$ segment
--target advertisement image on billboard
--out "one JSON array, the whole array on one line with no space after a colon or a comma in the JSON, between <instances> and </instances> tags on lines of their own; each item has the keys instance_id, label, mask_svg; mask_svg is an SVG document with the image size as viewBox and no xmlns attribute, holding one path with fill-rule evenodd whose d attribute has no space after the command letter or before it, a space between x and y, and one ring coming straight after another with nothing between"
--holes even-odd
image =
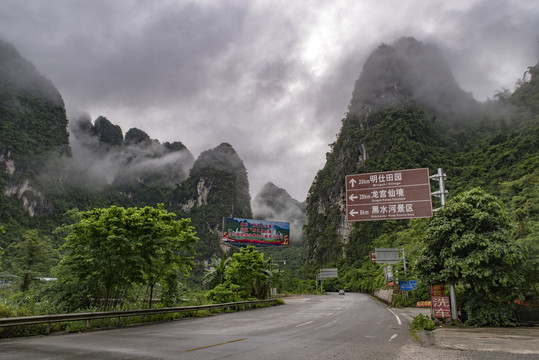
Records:
<instances>
[{"instance_id":1,"label":"advertisement image on billboard","mask_svg":"<svg viewBox=\"0 0 539 360\"><path fill-rule=\"evenodd\" d=\"M282 245L289 245L290 233L290 223L277 221L257 220L231 217L223 218L223 232L222 241L240 246L254 245L255 246Z\"/></svg>"}]
</instances>

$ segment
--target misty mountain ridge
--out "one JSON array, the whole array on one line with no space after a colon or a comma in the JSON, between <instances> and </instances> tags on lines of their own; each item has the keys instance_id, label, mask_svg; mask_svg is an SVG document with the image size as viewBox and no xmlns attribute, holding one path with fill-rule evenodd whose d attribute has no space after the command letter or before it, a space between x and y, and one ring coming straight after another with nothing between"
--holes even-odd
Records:
<instances>
[{"instance_id":1,"label":"misty mountain ridge","mask_svg":"<svg viewBox=\"0 0 539 360\"><path fill-rule=\"evenodd\" d=\"M69 152L68 145L67 120L63 101L59 92L51 82L37 71L34 66L20 55L13 45L0 40L0 120L0 146L5 156L15 161L24 160L28 161L32 158L50 152L65 154ZM40 165L34 162L34 166Z\"/></svg>"},{"instance_id":2,"label":"misty mountain ridge","mask_svg":"<svg viewBox=\"0 0 539 360\"><path fill-rule=\"evenodd\" d=\"M251 216L249 185L247 171L243 162L232 146L227 143L223 143L215 148L202 152L194 163L190 171L189 177L185 183L181 185L180 189L183 189L182 194L177 197L179 203L185 203L189 209L194 205L221 205L228 208L225 213L238 214L234 216Z\"/></svg>"},{"instance_id":3,"label":"misty mountain ridge","mask_svg":"<svg viewBox=\"0 0 539 360\"><path fill-rule=\"evenodd\" d=\"M281 221L290 222L291 228L291 243L300 244L304 242L302 229L306 222L306 207L305 202L300 202L292 198L285 189L280 188L271 182L267 182L253 199L251 203L255 219Z\"/></svg>"},{"instance_id":4,"label":"misty mountain ridge","mask_svg":"<svg viewBox=\"0 0 539 360\"><path fill-rule=\"evenodd\" d=\"M72 186L79 186L87 188L103 189L104 186L124 186L139 183L152 184L170 187L187 179L190 170L194 162L194 157L181 142L167 143L162 144L157 140L153 140L142 130L133 127L127 131L124 138L122 129L103 116L99 116L93 123L87 114L83 114L72 120L69 127L72 157L65 157L57 164L52 160L52 166L62 169L64 182Z\"/></svg>"},{"instance_id":5,"label":"misty mountain ridge","mask_svg":"<svg viewBox=\"0 0 539 360\"><path fill-rule=\"evenodd\" d=\"M52 82L38 72L34 65L22 57L13 45L0 39L0 78L3 86L2 87L16 93L27 93L37 97L46 99L58 106L63 106L63 101L59 92Z\"/></svg>"},{"instance_id":6,"label":"misty mountain ridge","mask_svg":"<svg viewBox=\"0 0 539 360\"><path fill-rule=\"evenodd\" d=\"M349 107L349 113L361 117L380 110L397 106L406 107L413 103L417 104L440 117L448 124L452 125L456 122L476 117L481 111L480 103L473 98L472 94L462 90L455 80L449 66L435 45L422 43L411 37L402 37L392 45L382 44L367 58L360 76L356 81Z\"/></svg>"}]
</instances>

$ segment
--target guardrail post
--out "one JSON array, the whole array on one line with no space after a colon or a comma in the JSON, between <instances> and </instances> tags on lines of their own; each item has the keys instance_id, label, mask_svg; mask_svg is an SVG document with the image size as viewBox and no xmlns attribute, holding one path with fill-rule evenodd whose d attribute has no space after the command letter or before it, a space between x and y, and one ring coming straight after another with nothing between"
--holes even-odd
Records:
<instances>
[{"instance_id":1,"label":"guardrail post","mask_svg":"<svg viewBox=\"0 0 539 360\"><path fill-rule=\"evenodd\" d=\"M121 316L118 316L118 318L117 327L121 327Z\"/></svg>"},{"instance_id":2,"label":"guardrail post","mask_svg":"<svg viewBox=\"0 0 539 360\"><path fill-rule=\"evenodd\" d=\"M87 319L86 322L86 328L89 329L90 329L90 319Z\"/></svg>"},{"instance_id":3,"label":"guardrail post","mask_svg":"<svg viewBox=\"0 0 539 360\"><path fill-rule=\"evenodd\" d=\"M47 335L50 334L51 324L49 321L47 324L47 328L46 333Z\"/></svg>"}]
</instances>

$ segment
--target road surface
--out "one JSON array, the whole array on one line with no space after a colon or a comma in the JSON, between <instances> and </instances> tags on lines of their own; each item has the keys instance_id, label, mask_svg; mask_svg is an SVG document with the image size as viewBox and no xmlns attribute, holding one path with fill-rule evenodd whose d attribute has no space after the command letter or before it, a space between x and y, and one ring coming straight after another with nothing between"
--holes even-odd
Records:
<instances>
[{"instance_id":1,"label":"road surface","mask_svg":"<svg viewBox=\"0 0 539 360\"><path fill-rule=\"evenodd\" d=\"M212 316L204 318L179 320L168 322L89 332L4 340L0 340L0 360L21 359L195 359L199 360L220 359L248 360L292 359L296 360L333 359L396 359L401 348L409 338L409 326L384 305L363 294L348 293L343 296L336 293L321 296L298 296L285 299L286 305Z\"/></svg>"}]
</instances>

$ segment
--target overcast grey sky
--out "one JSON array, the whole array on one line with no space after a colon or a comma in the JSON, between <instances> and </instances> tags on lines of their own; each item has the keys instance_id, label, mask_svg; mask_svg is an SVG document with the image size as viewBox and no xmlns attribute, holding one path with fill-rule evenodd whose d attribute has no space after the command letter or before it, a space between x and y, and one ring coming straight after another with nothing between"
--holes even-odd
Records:
<instances>
[{"instance_id":1,"label":"overcast grey sky","mask_svg":"<svg viewBox=\"0 0 539 360\"><path fill-rule=\"evenodd\" d=\"M93 119L102 114L126 131L135 126L159 141L182 141L196 157L203 151L227 141L235 148L248 170L251 193L254 197L266 182L271 181L288 191L295 198L303 202L316 173L324 164L328 145L335 140L365 58L381 43L391 44L403 36L414 36L418 41L436 43L449 62L459 84L479 100L485 100L503 87L511 89L527 68L539 62L539 0L333 0L329 1L261 0L220 1L216 0L0 0L0 38L10 43L60 90L69 111L75 109L88 112Z\"/></svg>"}]
</instances>

